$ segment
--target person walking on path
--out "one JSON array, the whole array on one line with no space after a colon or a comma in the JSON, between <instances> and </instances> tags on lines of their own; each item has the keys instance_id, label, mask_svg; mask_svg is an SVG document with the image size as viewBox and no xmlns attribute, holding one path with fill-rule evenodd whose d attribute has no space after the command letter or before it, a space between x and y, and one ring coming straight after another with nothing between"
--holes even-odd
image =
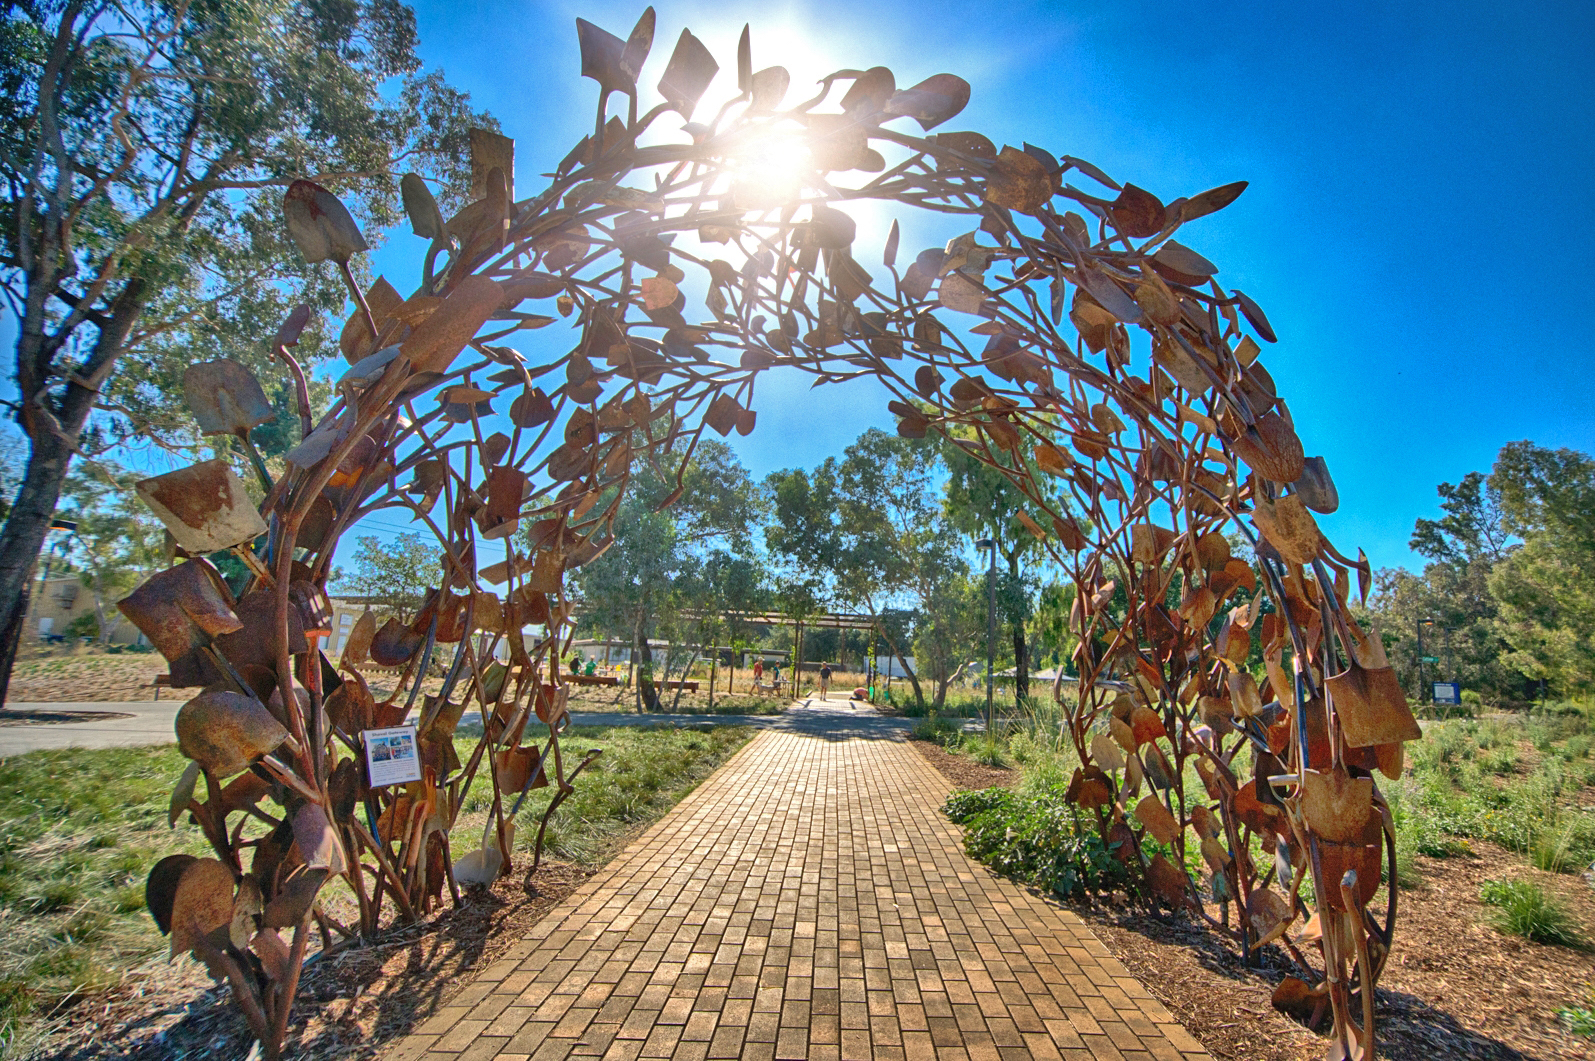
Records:
<instances>
[{"instance_id":1,"label":"person walking on path","mask_svg":"<svg viewBox=\"0 0 1595 1061\"><path fill-rule=\"evenodd\" d=\"M755 693L762 682L764 667L764 662L762 657L755 660L753 667L753 684Z\"/></svg>"},{"instance_id":2,"label":"person walking on path","mask_svg":"<svg viewBox=\"0 0 1595 1061\"><path fill-rule=\"evenodd\" d=\"M822 663L819 672L820 698L824 701L828 699L828 689L832 673L828 663Z\"/></svg>"}]
</instances>

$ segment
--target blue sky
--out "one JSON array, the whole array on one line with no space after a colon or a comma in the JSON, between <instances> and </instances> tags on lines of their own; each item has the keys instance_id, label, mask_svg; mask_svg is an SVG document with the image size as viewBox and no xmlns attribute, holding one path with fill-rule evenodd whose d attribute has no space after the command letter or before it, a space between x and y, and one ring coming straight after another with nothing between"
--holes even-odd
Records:
<instances>
[{"instance_id":1,"label":"blue sky","mask_svg":"<svg viewBox=\"0 0 1595 1061\"><path fill-rule=\"evenodd\" d=\"M1595 4L1245 5L1217 3L1084 3L976 5L917 0L912 3L664 4L644 85L651 86L683 25L705 39L731 82L737 33L751 22L755 65L786 64L797 87L844 66L890 65L901 85L947 70L974 84L971 106L948 125L1085 158L1168 199L1241 178L1252 185L1235 205L1181 234L1265 307L1281 340L1263 358L1290 404L1309 453L1324 454L1341 490L1342 511L1321 521L1342 550L1364 546L1377 566L1415 562L1405 546L1415 518L1435 512L1435 485L1487 467L1503 442L1519 439L1595 452L1595 352L1586 323L1595 307L1595 217L1591 195ZM418 3L422 56L494 113L517 140L518 194L525 194L590 126L596 86L580 78L573 18L580 15L624 37L642 8L639 4ZM892 427L883 392L866 382L811 391L807 377L771 374L758 395L759 429L736 447L755 474L835 455L868 426ZM409 240L397 235L378 263L391 274L411 275Z\"/></svg>"},{"instance_id":2,"label":"blue sky","mask_svg":"<svg viewBox=\"0 0 1595 1061\"><path fill-rule=\"evenodd\" d=\"M1406 544L1415 518L1436 513L1435 485L1487 467L1502 443L1519 439L1595 452L1595 358L1588 321L1595 309L1595 209L1592 205L1595 4L1331 5L1120 2L1108 3L730 3L660 4L655 50L641 80L649 93L683 25L705 40L723 67L712 94L733 89L736 36L751 22L755 66L787 65L797 92L838 67L890 66L904 85L945 70L966 77L975 88L969 108L946 126L1082 157L1169 200L1242 178L1252 186L1232 207L1183 229L1180 238L1220 265L1225 286L1243 288L1264 306L1281 340L1263 358L1292 409L1309 453L1324 454L1341 490L1342 510L1320 522L1343 552L1365 547L1376 566L1415 564ZM642 9L640 3L417 3L422 57L499 118L517 142L517 194L527 195L591 125L596 85L578 77L577 15L624 36ZM768 372L759 387L757 432L733 443L756 475L837 454L868 426L893 427L882 389L865 382L811 390L809 377ZM373 261L403 291L415 286L422 243L397 231ZM906 253L930 244L905 230Z\"/></svg>"}]
</instances>

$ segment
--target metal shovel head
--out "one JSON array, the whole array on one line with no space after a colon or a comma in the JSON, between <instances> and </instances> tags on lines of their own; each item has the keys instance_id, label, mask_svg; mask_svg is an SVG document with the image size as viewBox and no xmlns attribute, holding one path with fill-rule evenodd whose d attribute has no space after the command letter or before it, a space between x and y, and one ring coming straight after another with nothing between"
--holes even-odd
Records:
<instances>
[{"instance_id":1,"label":"metal shovel head","mask_svg":"<svg viewBox=\"0 0 1595 1061\"><path fill-rule=\"evenodd\" d=\"M183 379L185 399L203 434L230 434L244 436L254 427L274 420L276 413L253 374L243 365L229 358L192 365L185 371Z\"/></svg>"},{"instance_id":2,"label":"metal shovel head","mask_svg":"<svg viewBox=\"0 0 1595 1061\"><path fill-rule=\"evenodd\" d=\"M454 875L456 882L462 885L487 885L496 880L503 865L503 855L493 841L490 822L483 835L481 847L467 853L454 863Z\"/></svg>"},{"instance_id":3,"label":"metal shovel head","mask_svg":"<svg viewBox=\"0 0 1595 1061\"><path fill-rule=\"evenodd\" d=\"M204 554L245 544L266 533L267 526L250 500L242 483L225 462L219 458L135 483L136 493L165 525L183 549L192 554Z\"/></svg>"},{"instance_id":4,"label":"metal shovel head","mask_svg":"<svg viewBox=\"0 0 1595 1061\"><path fill-rule=\"evenodd\" d=\"M288 732L266 707L252 697L226 691L205 692L187 702L179 711L175 723L180 751L214 776L224 778L240 773L261 757L273 751L287 739Z\"/></svg>"},{"instance_id":5,"label":"metal shovel head","mask_svg":"<svg viewBox=\"0 0 1595 1061\"><path fill-rule=\"evenodd\" d=\"M1421 738L1421 731L1392 667L1366 669L1353 662L1341 673L1328 677L1327 684L1348 747L1359 748Z\"/></svg>"},{"instance_id":6,"label":"metal shovel head","mask_svg":"<svg viewBox=\"0 0 1595 1061\"><path fill-rule=\"evenodd\" d=\"M174 663L209 642L211 638L240 630L243 625L233 610L232 602L219 576L206 561L192 559L151 577L118 604L118 609L142 632L169 663Z\"/></svg>"}]
</instances>

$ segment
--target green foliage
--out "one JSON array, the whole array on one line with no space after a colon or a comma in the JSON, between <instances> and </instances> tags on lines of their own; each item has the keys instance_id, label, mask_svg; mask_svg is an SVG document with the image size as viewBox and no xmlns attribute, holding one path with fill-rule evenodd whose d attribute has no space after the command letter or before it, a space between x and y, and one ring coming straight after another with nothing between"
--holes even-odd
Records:
<instances>
[{"instance_id":1,"label":"green foliage","mask_svg":"<svg viewBox=\"0 0 1595 1061\"><path fill-rule=\"evenodd\" d=\"M647 727L574 727L561 736L568 763L590 745L604 748L603 756L578 778L575 793L565 801L550 822L547 856L595 867L605 862L640 825L657 820L752 737L751 729L724 725L703 729L651 726ZM529 846L553 790L542 789L530 794L518 817L518 844ZM462 816L455 832L469 836L471 827Z\"/></svg>"},{"instance_id":2,"label":"green foliage","mask_svg":"<svg viewBox=\"0 0 1595 1061\"><path fill-rule=\"evenodd\" d=\"M92 613L84 613L73 620L66 626L63 632L69 639L84 638L97 638L99 633L100 625L97 617Z\"/></svg>"},{"instance_id":3,"label":"green foliage","mask_svg":"<svg viewBox=\"0 0 1595 1061\"><path fill-rule=\"evenodd\" d=\"M839 459L829 458L811 473L802 469L781 470L765 479L773 517L765 532L768 549L788 567L788 578L837 603L876 616L889 653L900 659L921 652L907 678L918 702L924 700L921 675L935 683L935 702L940 703L970 649L976 629L973 591L963 553L965 544L937 498L939 468L932 447L870 428Z\"/></svg>"},{"instance_id":4,"label":"green foliage","mask_svg":"<svg viewBox=\"0 0 1595 1061\"><path fill-rule=\"evenodd\" d=\"M1520 936L1538 943L1582 948L1583 942L1571 917L1564 908L1549 897L1541 886L1528 880L1516 879L1505 881L1489 881L1482 886L1480 897L1482 902L1493 908L1491 922L1499 931Z\"/></svg>"},{"instance_id":5,"label":"green foliage","mask_svg":"<svg viewBox=\"0 0 1595 1061\"><path fill-rule=\"evenodd\" d=\"M376 231L400 221L396 180L404 168L432 168L445 203L456 208L469 185L468 126L497 124L470 109L469 98L420 68L413 11L394 0L292 6L266 0L172 5L142 2L103 7L25 5L9 8L0 38L0 77L8 87L0 107L8 218L20 210L65 220L70 268L53 272L33 257L50 244L21 247L16 224L6 223L8 282L45 290L45 323L63 337L102 320L136 284L134 317L119 350L130 358L111 379L101 406L116 421L121 438L153 430L177 442L192 438L181 403L181 374L189 364L221 355L243 360L267 382L268 393L284 394L287 375L266 344L292 305L302 300L323 311L341 312L346 292L332 264L307 272L279 222L280 191L295 177L318 177L343 195L358 220ZM312 359L332 353L330 332L318 320L300 349ZM34 143L58 132L65 149L35 169ZM50 56L59 43L65 59L59 80L45 76Z\"/></svg>"},{"instance_id":6,"label":"green foliage","mask_svg":"<svg viewBox=\"0 0 1595 1061\"><path fill-rule=\"evenodd\" d=\"M1588 706L1557 704L1527 717L1441 722L1427 726L1424 740L1409 745L1410 765L1404 777L1384 786L1395 820L1399 872L1411 876L1413 854L1442 858L1467 852L1470 839L1488 840L1526 856L1537 868L1557 872L1577 872L1595 861L1595 814L1582 807L1581 790L1595 780L1595 763L1590 762L1591 724ZM1532 744L1537 754L1526 758L1522 745Z\"/></svg>"},{"instance_id":7,"label":"green foliage","mask_svg":"<svg viewBox=\"0 0 1595 1061\"><path fill-rule=\"evenodd\" d=\"M1595 1039L1595 992L1591 992L1587 997L1587 1003L1582 1006L1561 1007L1556 1013L1572 1034Z\"/></svg>"},{"instance_id":8,"label":"green foliage","mask_svg":"<svg viewBox=\"0 0 1595 1061\"><path fill-rule=\"evenodd\" d=\"M1557 693L1577 695L1595 691L1595 458L1569 449L1549 449L1524 441L1503 446L1489 475L1471 472L1458 484L1440 484L1442 518L1417 520L1411 547L1431 561L1420 574L1394 569L1380 570L1369 609L1382 631L1387 652L1403 683L1419 691L1419 656L1429 654L1442 662L1424 667L1425 678L1453 678L1495 703L1525 698L1524 678L1545 679ZM1419 652L1417 623L1433 619Z\"/></svg>"},{"instance_id":9,"label":"green foliage","mask_svg":"<svg viewBox=\"0 0 1595 1061\"><path fill-rule=\"evenodd\" d=\"M684 459L685 467L639 467L631 488L621 502L613 525L614 547L573 574L572 585L586 606L581 625L590 633L643 644L642 665L655 668L646 640L657 635L669 636L677 651L674 658L659 662L673 669L685 666L693 646L701 646L725 634L747 637L746 625L722 620L727 610L756 611L767 605L769 594L761 567L746 556L760 512L760 500L744 466L724 443L704 439L690 454L665 453L664 464ZM675 491L678 471L684 488L679 498L661 511L661 505ZM522 533L521 548L530 550L529 528ZM642 705L650 709L669 706L654 700ZM639 683L639 697L647 690Z\"/></svg>"},{"instance_id":10,"label":"green foliage","mask_svg":"<svg viewBox=\"0 0 1595 1061\"><path fill-rule=\"evenodd\" d=\"M76 522L77 529L70 539L69 558L84 570L84 583L94 595L96 604L92 635L106 642L120 629L126 629L126 622L113 604L165 564L163 525L135 495L132 485L144 476L102 461L93 467L69 473L63 486L59 515ZM91 636L87 631L76 636Z\"/></svg>"},{"instance_id":11,"label":"green foliage","mask_svg":"<svg viewBox=\"0 0 1595 1061\"><path fill-rule=\"evenodd\" d=\"M944 744L951 737L955 736L961 732L958 726L954 723L931 710L910 730L909 737L914 740L921 740Z\"/></svg>"},{"instance_id":12,"label":"green foliage","mask_svg":"<svg viewBox=\"0 0 1595 1061\"><path fill-rule=\"evenodd\" d=\"M357 537L353 566L348 572L339 572L336 582L337 591L369 598L375 608L393 614L402 621L407 621L419 609L428 588L437 585L442 573L439 550L436 545L416 533L403 533L386 542L374 536Z\"/></svg>"},{"instance_id":13,"label":"green foliage","mask_svg":"<svg viewBox=\"0 0 1595 1061\"><path fill-rule=\"evenodd\" d=\"M148 960L164 948L164 941L143 908L142 887L149 868L160 857L175 850L200 855L208 850L197 830L181 830L174 838L165 821L169 791L186 763L173 746L155 748L49 751L14 757L0 764L0 914L8 928L0 937L0 1041L14 1038L29 1015L71 992L96 989L116 982L121 970Z\"/></svg>"},{"instance_id":14,"label":"green foliage","mask_svg":"<svg viewBox=\"0 0 1595 1061\"><path fill-rule=\"evenodd\" d=\"M952 821L964 827L966 853L998 872L1065 898L1109 891L1127 885L1128 875L1090 823L1081 820L1077 810L1066 803L1060 789L1037 795L1024 795L996 787L979 792L953 793L942 809Z\"/></svg>"},{"instance_id":15,"label":"green foliage","mask_svg":"<svg viewBox=\"0 0 1595 1061\"><path fill-rule=\"evenodd\" d=\"M1489 478L1489 488L1499 496L1504 525L1525 543L1497 565L1490 578L1490 591L1500 603L1500 631L1513 650L1503 661L1532 677L1548 679L1561 692L1578 694L1595 690L1595 458L1569 449L1554 450L1516 441L1502 448Z\"/></svg>"}]
</instances>

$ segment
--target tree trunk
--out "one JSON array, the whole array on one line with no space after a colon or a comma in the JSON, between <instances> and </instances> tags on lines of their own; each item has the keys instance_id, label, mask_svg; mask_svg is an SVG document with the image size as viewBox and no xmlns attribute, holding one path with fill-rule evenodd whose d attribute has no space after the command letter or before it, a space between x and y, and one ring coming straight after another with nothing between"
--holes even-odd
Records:
<instances>
[{"instance_id":1,"label":"tree trunk","mask_svg":"<svg viewBox=\"0 0 1595 1061\"><path fill-rule=\"evenodd\" d=\"M1015 706L1022 708L1022 702L1029 698L1029 682L1027 650L1024 621L1016 618L1012 623L1012 635L1015 660Z\"/></svg>"},{"instance_id":2,"label":"tree trunk","mask_svg":"<svg viewBox=\"0 0 1595 1061\"><path fill-rule=\"evenodd\" d=\"M642 710L653 712L661 711L661 707L658 690L653 679L652 668L652 655L646 631L639 626L640 658L637 670L638 678L638 693Z\"/></svg>"},{"instance_id":3,"label":"tree trunk","mask_svg":"<svg viewBox=\"0 0 1595 1061\"><path fill-rule=\"evenodd\" d=\"M34 439L26 474L0 536L0 704L5 702L17 651L25 634L23 629L37 560L52 522L72 452L63 441L51 433Z\"/></svg>"},{"instance_id":4,"label":"tree trunk","mask_svg":"<svg viewBox=\"0 0 1595 1061\"><path fill-rule=\"evenodd\" d=\"M1020 579L1019 552L1017 548L1007 558L1013 595L1012 600L1013 607L1010 616L1015 662L1015 705L1020 708L1029 695L1029 676L1023 600L1023 589Z\"/></svg>"},{"instance_id":5,"label":"tree trunk","mask_svg":"<svg viewBox=\"0 0 1595 1061\"><path fill-rule=\"evenodd\" d=\"M130 279L112 301L87 359L75 368L61 396L53 400L48 389L54 376L68 375L53 364L55 349L45 337L47 291L59 281L53 272L61 249L53 244L41 249L39 261L30 273L26 301L16 349L21 426L31 441L30 457L25 477L0 535L0 705L5 702L18 648L21 644L34 567L52 521L76 443L104 383L114 369L130 331L145 306L143 280Z\"/></svg>"},{"instance_id":6,"label":"tree trunk","mask_svg":"<svg viewBox=\"0 0 1595 1061\"><path fill-rule=\"evenodd\" d=\"M905 673L913 688L916 705L922 708L925 706L925 701L918 678L893 639L882 629L880 633L882 638L887 644L894 658L900 662Z\"/></svg>"}]
</instances>

